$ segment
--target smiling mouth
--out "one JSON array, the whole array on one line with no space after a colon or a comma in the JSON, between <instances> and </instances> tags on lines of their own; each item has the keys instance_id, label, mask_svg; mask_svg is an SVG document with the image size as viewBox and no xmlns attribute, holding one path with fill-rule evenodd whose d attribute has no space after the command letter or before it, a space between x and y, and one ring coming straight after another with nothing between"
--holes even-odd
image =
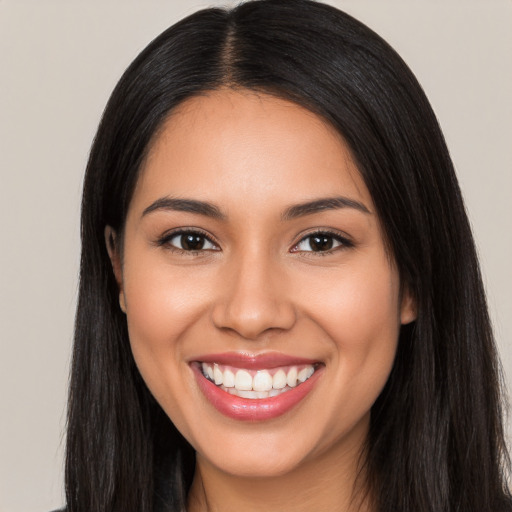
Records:
<instances>
[{"instance_id":1,"label":"smiling mouth","mask_svg":"<svg viewBox=\"0 0 512 512\"><path fill-rule=\"evenodd\" d=\"M200 365L203 376L222 390L232 395L247 399L262 399L274 397L287 392L299 386L310 378L318 368L318 364L307 364L286 366L269 369L254 370L234 367L217 363L202 362Z\"/></svg>"}]
</instances>

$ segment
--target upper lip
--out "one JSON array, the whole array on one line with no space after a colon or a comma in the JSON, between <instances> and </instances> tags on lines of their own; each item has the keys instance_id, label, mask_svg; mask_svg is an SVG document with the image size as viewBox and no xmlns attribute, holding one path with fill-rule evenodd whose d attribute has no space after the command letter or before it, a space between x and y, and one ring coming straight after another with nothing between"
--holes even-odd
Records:
<instances>
[{"instance_id":1,"label":"upper lip","mask_svg":"<svg viewBox=\"0 0 512 512\"><path fill-rule=\"evenodd\" d=\"M193 358L195 362L217 363L242 368L256 370L269 369L283 366L300 365L310 365L319 363L318 360L303 358L276 352L268 352L255 354L246 352L225 352L221 353L211 353Z\"/></svg>"}]
</instances>

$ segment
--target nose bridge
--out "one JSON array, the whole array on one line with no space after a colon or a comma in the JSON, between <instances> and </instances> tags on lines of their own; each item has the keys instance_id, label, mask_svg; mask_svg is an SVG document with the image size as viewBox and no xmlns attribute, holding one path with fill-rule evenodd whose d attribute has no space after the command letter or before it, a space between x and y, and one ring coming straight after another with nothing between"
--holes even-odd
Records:
<instances>
[{"instance_id":1,"label":"nose bridge","mask_svg":"<svg viewBox=\"0 0 512 512\"><path fill-rule=\"evenodd\" d=\"M235 331L245 339L254 339L264 332L274 329L279 330L289 329L295 321L295 313L292 301L287 292L286 279L278 260L266 250L260 247L245 251L237 257L226 263L226 267L223 273L221 287L222 291L214 308L213 318L215 325L219 328Z\"/></svg>"}]
</instances>

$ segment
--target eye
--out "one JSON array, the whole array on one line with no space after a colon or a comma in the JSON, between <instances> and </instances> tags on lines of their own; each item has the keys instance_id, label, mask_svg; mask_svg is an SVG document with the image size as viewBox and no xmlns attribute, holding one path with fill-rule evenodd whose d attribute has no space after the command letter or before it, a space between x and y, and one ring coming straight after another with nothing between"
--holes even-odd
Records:
<instances>
[{"instance_id":1,"label":"eye","mask_svg":"<svg viewBox=\"0 0 512 512\"><path fill-rule=\"evenodd\" d=\"M166 245L178 250L188 252L206 251L213 250L218 250L218 247L204 234L197 231L190 230L186 231L175 232L164 237L159 241L159 245Z\"/></svg>"},{"instance_id":2,"label":"eye","mask_svg":"<svg viewBox=\"0 0 512 512\"><path fill-rule=\"evenodd\" d=\"M292 250L292 252L315 252L319 253L324 252L330 252L341 247L348 247L353 245L350 241L340 235L327 232L315 232L301 239L298 244L296 244Z\"/></svg>"}]
</instances>

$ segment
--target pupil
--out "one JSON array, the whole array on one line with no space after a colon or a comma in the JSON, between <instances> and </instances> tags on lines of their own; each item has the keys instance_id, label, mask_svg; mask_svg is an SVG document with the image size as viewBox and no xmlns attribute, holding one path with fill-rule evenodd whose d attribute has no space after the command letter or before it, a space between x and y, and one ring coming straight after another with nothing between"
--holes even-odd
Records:
<instances>
[{"instance_id":1,"label":"pupil","mask_svg":"<svg viewBox=\"0 0 512 512\"><path fill-rule=\"evenodd\" d=\"M199 250L203 248L204 244L204 237L199 235L191 234L187 234L181 236L181 242L183 249L188 250Z\"/></svg>"},{"instance_id":2,"label":"pupil","mask_svg":"<svg viewBox=\"0 0 512 512\"><path fill-rule=\"evenodd\" d=\"M332 237L323 235L316 235L311 237L310 242L310 246L313 251L325 251L331 249L333 245L333 241Z\"/></svg>"}]
</instances>

